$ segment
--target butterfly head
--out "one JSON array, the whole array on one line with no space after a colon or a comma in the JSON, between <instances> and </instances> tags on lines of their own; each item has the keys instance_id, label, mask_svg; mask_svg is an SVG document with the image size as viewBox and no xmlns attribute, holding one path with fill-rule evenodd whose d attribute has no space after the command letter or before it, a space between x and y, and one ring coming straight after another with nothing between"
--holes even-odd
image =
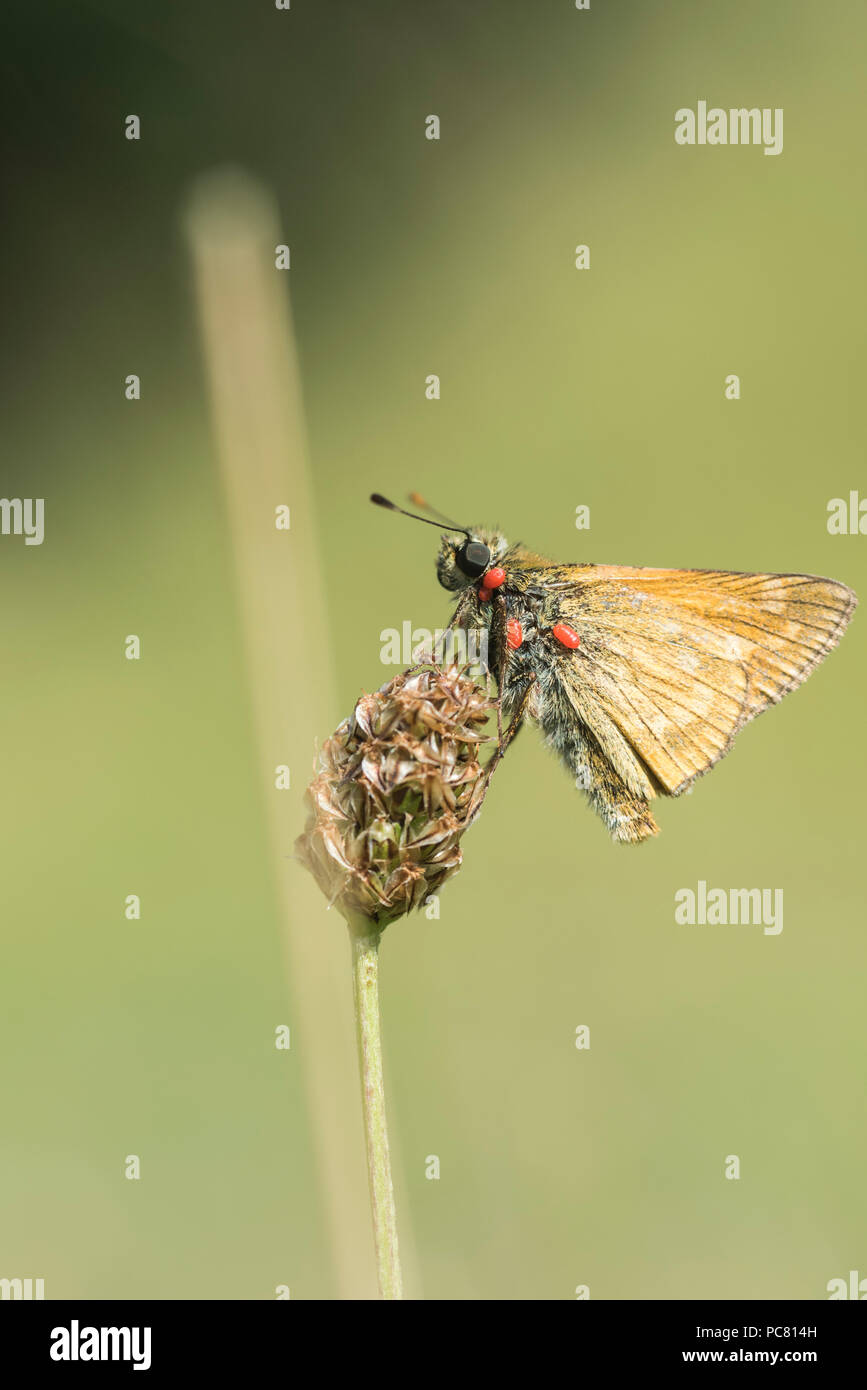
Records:
<instances>
[{"instance_id":1,"label":"butterfly head","mask_svg":"<svg viewBox=\"0 0 867 1390\"><path fill-rule=\"evenodd\" d=\"M478 583L491 569L496 568L508 548L508 543L501 534L484 530L472 530L449 521L442 516L437 520L406 511L378 493L373 493L370 499L374 504L437 527L444 532L437 562L437 572L440 584L450 591L460 591ZM416 505L433 512L432 508L417 494L410 494ZM495 581L501 585L505 575Z\"/></svg>"},{"instance_id":2,"label":"butterfly head","mask_svg":"<svg viewBox=\"0 0 867 1390\"><path fill-rule=\"evenodd\" d=\"M498 564L508 547L503 535L485 530L474 530L458 537L443 535L437 561L437 575L441 586L452 591L459 591L473 585L477 586L484 575Z\"/></svg>"}]
</instances>

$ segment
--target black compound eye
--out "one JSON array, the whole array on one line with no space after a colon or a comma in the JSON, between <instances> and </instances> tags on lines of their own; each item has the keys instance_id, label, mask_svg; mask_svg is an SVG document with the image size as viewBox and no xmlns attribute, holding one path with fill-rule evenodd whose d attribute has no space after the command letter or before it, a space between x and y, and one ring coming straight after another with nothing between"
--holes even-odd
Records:
<instances>
[{"instance_id":1,"label":"black compound eye","mask_svg":"<svg viewBox=\"0 0 867 1390\"><path fill-rule=\"evenodd\" d=\"M456 562L462 573L471 578L478 578L487 571L490 565L491 553L487 545L476 541L468 541L457 550L455 557Z\"/></svg>"}]
</instances>

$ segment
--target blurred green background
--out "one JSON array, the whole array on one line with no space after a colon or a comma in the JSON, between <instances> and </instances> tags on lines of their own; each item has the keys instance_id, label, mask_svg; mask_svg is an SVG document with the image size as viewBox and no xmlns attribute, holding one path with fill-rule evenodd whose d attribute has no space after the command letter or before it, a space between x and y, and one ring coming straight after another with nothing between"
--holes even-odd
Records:
<instances>
[{"instance_id":1,"label":"blurred green background","mask_svg":"<svg viewBox=\"0 0 867 1390\"><path fill-rule=\"evenodd\" d=\"M0 1182L0 1277L44 1276L47 1297L268 1298L285 1282L295 1298L337 1296L300 1055L274 1051L273 1033L311 982L283 974L276 874L303 873L269 858L227 515L220 486L183 216L196 177L228 163L256 177L275 198L292 252L291 290L338 694L320 736L390 674L378 661L383 628L442 625L451 610L433 572L436 534L369 508L367 493L418 490L459 519L490 524L559 560L815 572L867 591L864 538L828 536L825 506L863 480L864 9L811 3L521 4L199 4L92 2L17 8L3 50L5 182L15 190L3 233L2 495L46 498L46 543L2 537L4 741ZM663 835L643 848L617 847L530 731L507 758L436 922L419 916L389 928L382 948L387 1077L413 1297L466 1299L607 1298L825 1298L827 1280L867 1266L864 1167L863 681L863 615L803 689L742 733L732 754L687 798L659 806ZM673 112L697 103L785 108L785 149L677 147ZM673 894L702 878L712 886L784 888L785 929L676 926ZM123 636L142 633L142 661L123 660ZM306 768L288 793L299 829ZM142 1181L124 1180L125 1154L142 1155ZM142 401L123 399L127 373L141 373ZM142 140L123 139L127 113L141 115ZM125 921L123 902L141 893L142 921ZM591 270L575 271L575 244L590 244ZM310 932L342 933L323 907ZM726 374L740 374L742 399L724 399ZM423 138L428 113L441 117L440 142ZM424 399L428 373L442 377L441 400ZM727 1154L740 1155L741 1180L724 1180ZM577 505L591 507L591 531L574 530ZM591 1050L575 1050L577 1025L591 1026ZM425 1179L427 1154L441 1158L441 1180Z\"/></svg>"}]
</instances>

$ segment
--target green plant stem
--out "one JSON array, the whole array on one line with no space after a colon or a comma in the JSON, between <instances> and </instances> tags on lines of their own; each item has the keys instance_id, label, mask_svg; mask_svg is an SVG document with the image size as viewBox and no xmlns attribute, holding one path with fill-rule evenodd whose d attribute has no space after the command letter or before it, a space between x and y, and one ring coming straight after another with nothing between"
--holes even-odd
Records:
<instances>
[{"instance_id":1,"label":"green plant stem","mask_svg":"<svg viewBox=\"0 0 867 1390\"><path fill-rule=\"evenodd\" d=\"M380 1293L383 1299L395 1300L403 1298L394 1195L391 1171L383 1078L378 979L380 927L366 918L356 918L349 923L352 952L353 985L363 1112L375 1247Z\"/></svg>"}]
</instances>

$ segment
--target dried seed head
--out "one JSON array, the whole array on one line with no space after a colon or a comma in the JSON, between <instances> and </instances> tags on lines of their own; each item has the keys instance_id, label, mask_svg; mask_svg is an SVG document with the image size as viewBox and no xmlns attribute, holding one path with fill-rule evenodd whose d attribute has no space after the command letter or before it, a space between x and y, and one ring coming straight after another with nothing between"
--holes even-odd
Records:
<instances>
[{"instance_id":1,"label":"dried seed head","mask_svg":"<svg viewBox=\"0 0 867 1390\"><path fill-rule=\"evenodd\" d=\"M495 706L485 691L457 667L432 667L396 677L376 693L365 695L320 751L318 774L306 793L312 809L304 832L296 842L296 855L313 874L326 897L348 918L360 914L384 925L423 904L461 865L460 839L478 811L484 789L484 770L479 759L482 729Z\"/></svg>"}]
</instances>

